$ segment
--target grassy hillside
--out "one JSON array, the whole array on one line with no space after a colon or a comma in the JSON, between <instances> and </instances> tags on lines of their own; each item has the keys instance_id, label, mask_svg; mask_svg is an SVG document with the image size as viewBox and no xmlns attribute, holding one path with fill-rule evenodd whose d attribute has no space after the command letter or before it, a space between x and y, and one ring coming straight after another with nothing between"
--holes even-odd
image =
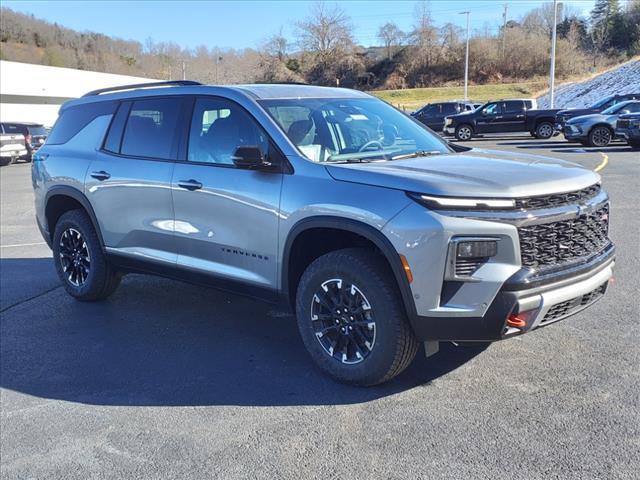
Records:
<instances>
[{"instance_id":1,"label":"grassy hillside","mask_svg":"<svg viewBox=\"0 0 640 480\"><path fill-rule=\"evenodd\" d=\"M406 110L414 110L429 102L462 99L464 95L464 88L460 87L443 87L377 91L369 92L382 99ZM468 88L469 99L478 103L503 98L527 98L534 97L548 86L546 81L536 81L532 82L505 84L473 85Z\"/></svg>"}]
</instances>

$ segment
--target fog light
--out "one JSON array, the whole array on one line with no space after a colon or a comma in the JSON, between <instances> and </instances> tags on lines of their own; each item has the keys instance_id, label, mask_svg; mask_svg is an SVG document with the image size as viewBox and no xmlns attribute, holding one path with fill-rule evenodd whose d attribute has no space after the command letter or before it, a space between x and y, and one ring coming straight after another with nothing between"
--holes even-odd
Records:
<instances>
[{"instance_id":1,"label":"fog light","mask_svg":"<svg viewBox=\"0 0 640 480\"><path fill-rule=\"evenodd\" d=\"M497 253L497 241L462 241L457 244L456 257L460 259L475 258L486 258L495 256Z\"/></svg>"}]
</instances>

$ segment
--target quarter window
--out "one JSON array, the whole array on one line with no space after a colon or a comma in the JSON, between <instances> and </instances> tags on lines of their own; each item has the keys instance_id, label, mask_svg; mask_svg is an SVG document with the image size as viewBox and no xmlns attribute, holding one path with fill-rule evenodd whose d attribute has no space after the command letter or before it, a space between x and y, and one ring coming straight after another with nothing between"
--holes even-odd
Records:
<instances>
[{"instance_id":1,"label":"quarter window","mask_svg":"<svg viewBox=\"0 0 640 480\"><path fill-rule=\"evenodd\" d=\"M178 119L182 102L181 98L157 98L135 101L132 106L127 121L122 141L121 153L125 155L164 159L175 159L175 141L178 124Z\"/></svg>"},{"instance_id":2,"label":"quarter window","mask_svg":"<svg viewBox=\"0 0 640 480\"><path fill-rule=\"evenodd\" d=\"M239 106L229 101L218 99L201 98L196 100L193 113L189 138L188 153L188 161L227 165L233 165L233 156L236 149L241 146L256 146L260 148L264 156L268 158L269 142L267 136L248 113ZM294 119L297 112L288 112Z\"/></svg>"}]
</instances>

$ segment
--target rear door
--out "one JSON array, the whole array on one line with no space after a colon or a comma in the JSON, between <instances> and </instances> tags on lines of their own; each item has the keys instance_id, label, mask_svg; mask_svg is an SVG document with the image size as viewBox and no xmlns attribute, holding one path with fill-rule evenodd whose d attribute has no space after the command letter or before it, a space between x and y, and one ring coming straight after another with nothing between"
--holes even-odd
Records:
<instances>
[{"instance_id":1,"label":"rear door","mask_svg":"<svg viewBox=\"0 0 640 480\"><path fill-rule=\"evenodd\" d=\"M193 99L190 129L183 160L176 164L172 182L175 217L175 235L178 251L178 264L197 273L211 274L226 281L236 281L268 289L277 288L277 261L280 196L283 174L279 171L257 171L237 168L233 162L233 154L238 146L258 146L269 161L282 165L284 161L254 118L239 105L227 99L208 96Z\"/></svg>"},{"instance_id":2,"label":"rear door","mask_svg":"<svg viewBox=\"0 0 640 480\"><path fill-rule=\"evenodd\" d=\"M526 129L525 125L526 123L524 102L513 100L503 102L502 108L503 110L502 117L498 123L500 130L498 131L509 132L525 131Z\"/></svg>"},{"instance_id":3,"label":"rear door","mask_svg":"<svg viewBox=\"0 0 640 480\"><path fill-rule=\"evenodd\" d=\"M170 96L166 97L149 97L121 103L114 117L102 149L98 151L87 172L85 183L85 192L93 207L108 251L146 261L175 264L177 256L174 234L174 220L171 187L171 180L178 148L180 126L184 124L184 97Z\"/></svg>"}]
</instances>

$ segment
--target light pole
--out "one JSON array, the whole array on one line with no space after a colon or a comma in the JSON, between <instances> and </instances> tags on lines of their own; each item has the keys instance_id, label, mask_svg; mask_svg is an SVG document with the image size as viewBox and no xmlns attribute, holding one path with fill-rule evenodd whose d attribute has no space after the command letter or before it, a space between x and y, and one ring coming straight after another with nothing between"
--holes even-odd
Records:
<instances>
[{"instance_id":1,"label":"light pole","mask_svg":"<svg viewBox=\"0 0 640 480\"><path fill-rule=\"evenodd\" d=\"M470 11L466 11L464 12L459 12L466 15L466 43L465 66L464 90L464 97L465 103L468 99L468 79L469 57L469 17Z\"/></svg>"},{"instance_id":2,"label":"light pole","mask_svg":"<svg viewBox=\"0 0 640 480\"><path fill-rule=\"evenodd\" d=\"M555 66L556 44L556 37L557 15L557 10L558 0L554 0L554 18L552 32L551 60L550 71L550 108L553 109L554 107L554 95L555 73Z\"/></svg>"}]
</instances>

